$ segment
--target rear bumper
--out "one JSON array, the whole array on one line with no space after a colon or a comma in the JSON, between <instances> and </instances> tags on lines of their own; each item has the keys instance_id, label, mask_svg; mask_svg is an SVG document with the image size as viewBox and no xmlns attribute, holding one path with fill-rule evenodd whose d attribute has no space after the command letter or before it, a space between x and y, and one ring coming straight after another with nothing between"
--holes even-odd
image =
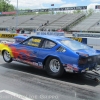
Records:
<instances>
[{"instance_id":1,"label":"rear bumper","mask_svg":"<svg viewBox=\"0 0 100 100\"><path fill-rule=\"evenodd\" d=\"M94 70L98 69L99 70L97 67L97 63L92 63L94 64L89 64L78 66L74 64L73 65L69 64L66 64L66 66L64 66L64 68L66 72L75 73L82 73L88 71L90 71L94 69Z\"/></svg>"},{"instance_id":2,"label":"rear bumper","mask_svg":"<svg viewBox=\"0 0 100 100\"><path fill-rule=\"evenodd\" d=\"M82 73L88 71L90 71L97 68L97 63L91 63L93 64L88 64L79 66L79 72Z\"/></svg>"}]
</instances>

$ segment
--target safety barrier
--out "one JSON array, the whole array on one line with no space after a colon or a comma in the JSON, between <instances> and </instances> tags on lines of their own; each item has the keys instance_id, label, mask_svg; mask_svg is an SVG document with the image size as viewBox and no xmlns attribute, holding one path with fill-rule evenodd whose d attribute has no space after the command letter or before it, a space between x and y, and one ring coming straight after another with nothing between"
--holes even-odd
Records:
<instances>
[{"instance_id":1,"label":"safety barrier","mask_svg":"<svg viewBox=\"0 0 100 100\"><path fill-rule=\"evenodd\" d=\"M100 38L93 38L93 37L69 37L82 43L89 45L100 46ZM5 39L5 38L8 38L8 39L10 38L13 39L15 36L19 35L15 33L7 33L6 31L5 33L2 32L2 33L0 32L0 37L2 39L4 38ZM45 34L44 34L44 32L37 32L39 35L43 35L44 34L44 35L48 35L49 34L49 35L52 35L52 34L58 36L60 35L60 36L63 36L64 34L63 32L61 32L58 34L58 32L45 32ZM66 36L67 38L68 36ZM67 34L68 35L68 34Z\"/></svg>"},{"instance_id":2,"label":"safety barrier","mask_svg":"<svg viewBox=\"0 0 100 100\"><path fill-rule=\"evenodd\" d=\"M95 46L100 46L100 38L96 38L88 37L82 38L70 37L71 38L85 44Z\"/></svg>"},{"instance_id":3,"label":"safety barrier","mask_svg":"<svg viewBox=\"0 0 100 100\"><path fill-rule=\"evenodd\" d=\"M87 44L87 38L79 38L71 37L71 39L78 41L82 43Z\"/></svg>"}]
</instances>

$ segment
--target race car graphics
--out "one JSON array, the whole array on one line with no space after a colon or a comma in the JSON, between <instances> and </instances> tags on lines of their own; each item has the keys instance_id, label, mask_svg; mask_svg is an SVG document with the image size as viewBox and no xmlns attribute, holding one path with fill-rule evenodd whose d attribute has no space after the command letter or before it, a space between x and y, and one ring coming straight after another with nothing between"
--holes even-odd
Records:
<instances>
[{"instance_id":1,"label":"race car graphics","mask_svg":"<svg viewBox=\"0 0 100 100\"><path fill-rule=\"evenodd\" d=\"M7 50L11 55L11 56L15 62L16 61L17 61L29 64L40 68L43 68L42 62L39 62L39 64L36 60L37 57L34 53L34 51L31 51L24 47L18 48L17 46L17 49L15 45L14 47L12 44L0 44L0 47L4 49L2 50L0 50L2 53L3 50Z\"/></svg>"},{"instance_id":2,"label":"race car graphics","mask_svg":"<svg viewBox=\"0 0 100 100\"><path fill-rule=\"evenodd\" d=\"M36 58L36 54L35 56L34 52L30 51L25 48L17 48L13 46L10 46L12 53L14 58L18 58L23 60L30 61L30 62L34 61L34 58Z\"/></svg>"},{"instance_id":3,"label":"race car graphics","mask_svg":"<svg viewBox=\"0 0 100 100\"><path fill-rule=\"evenodd\" d=\"M74 64L73 65L69 64L63 64L64 68L65 68L66 72L78 72L79 71L78 67Z\"/></svg>"},{"instance_id":4,"label":"race car graphics","mask_svg":"<svg viewBox=\"0 0 100 100\"><path fill-rule=\"evenodd\" d=\"M92 70L96 68L97 66L98 57L100 57L100 52L96 52L98 51L84 44L77 41L73 40L69 38L61 37L45 36L32 36L22 41L24 42L19 43L7 44L0 44L0 50L3 56L4 61L8 63L12 61L12 59L23 63L31 65L38 68L45 68L43 69L47 71L48 75L49 74L52 76L59 76L63 73L62 71L70 72L75 73L81 73L88 70ZM57 50L60 48L64 48L65 49ZM7 50L6 51L2 52L3 50ZM11 56L7 56L9 55L9 52ZM8 55L5 54L8 53Z\"/></svg>"},{"instance_id":5,"label":"race car graphics","mask_svg":"<svg viewBox=\"0 0 100 100\"><path fill-rule=\"evenodd\" d=\"M5 50L6 50L10 53L11 57L14 57L12 53L11 48L7 45L9 44L6 44L0 43L0 53L2 56L2 51Z\"/></svg>"}]
</instances>

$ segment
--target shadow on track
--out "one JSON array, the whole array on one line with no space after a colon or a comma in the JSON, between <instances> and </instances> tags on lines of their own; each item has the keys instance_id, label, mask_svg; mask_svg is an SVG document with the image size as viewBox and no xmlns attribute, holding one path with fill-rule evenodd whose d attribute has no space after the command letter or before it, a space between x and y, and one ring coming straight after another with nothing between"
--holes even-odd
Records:
<instances>
[{"instance_id":1,"label":"shadow on track","mask_svg":"<svg viewBox=\"0 0 100 100\"><path fill-rule=\"evenodd\" d=\"M95 81L91 79L85 77L81 74L74 74L68 73L64 73L64 75L60 78L52 78L54 79L66 82L77 84L81 85L85 85L96 86L100 84ZM51 78L51 77L47 75L47 73L43 70L37 69L33 67L31 67L28 65L27 65L20 63L12 62L14 63L4 63L0 64L0 66L10 69L16 70L17 72L17 70L23 72L31 74L33 74L45 77L50 78ZM27 76L23 76L21 77L25 77Z\"/></svg>"}]
</instances>

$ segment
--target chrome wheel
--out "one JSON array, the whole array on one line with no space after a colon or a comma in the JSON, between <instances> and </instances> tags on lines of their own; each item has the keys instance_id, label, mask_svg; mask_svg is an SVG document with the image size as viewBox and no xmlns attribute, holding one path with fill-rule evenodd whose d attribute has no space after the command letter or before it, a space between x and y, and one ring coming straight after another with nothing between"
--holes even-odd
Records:
<instances>
[{"instance_id":1,"label":"chrome wheel","mask_svg":"<svg viewBox=\"0 0 100 100\"><path fill-rule=\"evenodd\" d=\"M63 75L64 71L64 67L62 65L61 60L60 62L59 58L55 57L49 57L46 61L45 65L45 69L48 74L53 77L59 77Z\"/></svg>"},{"instance_id":2,"label":"chrome wheel","mask_svg":"<svg viewBox=\"0 0 100 100\"><path fill-rule=\"evenodd\" d=\"M3 56L5 61L9 62L11 59L10 53L8 51L4 51L4 52Z\"/></svg>"},{"instance_id":3,"label":"chrome wheel","mask_svg":"<svg viewBox=\"0 0 100 100\"><path fill-rule=\"evenodd\" d=\"M55 73L59 72L60 68L60 62L56 59L52 59L49 64L50 70Z\"/></svg>"}]
</instances>

